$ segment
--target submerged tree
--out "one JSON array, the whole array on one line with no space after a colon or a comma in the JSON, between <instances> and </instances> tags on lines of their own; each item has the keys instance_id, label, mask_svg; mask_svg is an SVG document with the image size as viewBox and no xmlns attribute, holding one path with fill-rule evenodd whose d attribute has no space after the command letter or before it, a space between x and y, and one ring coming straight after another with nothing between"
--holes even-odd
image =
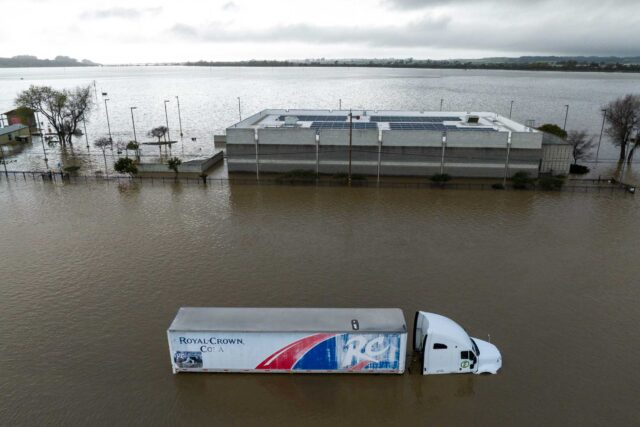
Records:
<instances>
[{"instance_id":1,"label":"submerged tree","mask_svg":"<svg viewBox=\"0 0 640 427\"><path fill-rule=\"evenodd\" d=\"M178 169L182 162L178 157L173 157L168 160L168 167L169 169L174 171L175 175L175 179L177 180L178 173Z\"/></svg>"},{"instance_id":2,"label":"submerged tree","mask_svg":"<svg viewBox=\"0 0 640 427\"><path fill-rule=\"evenodd\" d=\"M136 165L132 158L119 158L114 165L115 171L128 174L132 176L137 174L138 170Z\"/></svg>"},{"instance_id":3,"label":"submerged tree","mask_svg":"<svg viewBox=\"0 0 640 427\"><path fill-rule=\"evenodd\" d=\"M619 161L627 160L631 161L636 147L638 145L637 134L637 128L640 123L640 96L628 94L611 102L604 107L606 110L606 119L608 126L606 132L612 139L613 144L620 148Z\"/></svg>"},{"instance_id":4,"label":"submerged tree","mask_svg":"<svg viewBox=\"0 0 640 427\"><path fill-rule=\"evenodd\" d=\"M94 146L102 150L104 160L105 170L105 174L107 174L108 176L107 167L106 152L106 148L111 146L111 142L110 138L106 137L100 137L94 141Z\"/></svg>"},{"instance_id":5,"label":"submerged tree","mask_svg":"<svg viewBox=\"0 0 640 427\"><path fill-rule=\"evenodd\" d=\"M148 136L157 138L158 140L158 144L160 152L160 156L162 156L162 150L161 152L162 143L161 141L163 137L165 137L169 129L165 126L159 126L150 130L147 134ZM165 142L166 142L166 138L165 138Z\"/></svg>"},{"instance_id":6,"label":"submerged tree","mask_svg":"<svg viewBox=\"0 0 640 427\"><path fill-rule=\"evenodd\" d=\"M54 128L60 142L64 147L67 144L72 144L72 137L79 134L80 130L78 125L85 115L90 112L93 105L93 100L90 86L59 90L54 89L48 86L36 86L32 85L26 90L18 94L15 100L15 105L19 108L27 108L40 113L46 118L50 125Z\"/></svg>"},{"instance_id":7,"label":"submerged tree","mask_svg":"<svg viewBox=\"0 0 640 427\"><path fill-rule=\"evenodd\" d=\"M589 158L592 150L595 144L595 137L588 135L587 131L583 130L578 131L570 131L568 134L567 141L572 147L572 155L574 160L573 164L576 165L580 160L584 160Z\"/></svg>"}]
</instances>

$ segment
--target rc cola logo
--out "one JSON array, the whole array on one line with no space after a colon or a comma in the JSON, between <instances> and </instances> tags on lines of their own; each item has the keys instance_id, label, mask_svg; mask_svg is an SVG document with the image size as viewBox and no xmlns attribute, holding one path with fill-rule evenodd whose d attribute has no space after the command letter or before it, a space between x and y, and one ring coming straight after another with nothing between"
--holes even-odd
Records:
<instances>
[{"instance_id":1,"label":"rc cola logo","mask_svg":"<svg viewBox=\"0 0 640 427\"><path fill-rule=\"evenodd\" d=\"M399 337L394 335L390 336L386 335L373 336L369 335L351 335L346 334L341 337L347 342L343 344L341 358L339 368L344 369L360 370L365 369L397 369L399 360L399 341Z\"/></svg>"},{"instance_id":2,"label":"rc cola logo","mask_svg":"<svg viewBox=\"0 0 640 427\"><path fill-rule=\"evenodd\" d=\"M379 334L316 334L294 342L272 354L258 365L255 369L276 370L346 370L351 371L374 370L398 370L400 363L400 335L394 334L387 335Z\"/></svg>"}]
</instances>

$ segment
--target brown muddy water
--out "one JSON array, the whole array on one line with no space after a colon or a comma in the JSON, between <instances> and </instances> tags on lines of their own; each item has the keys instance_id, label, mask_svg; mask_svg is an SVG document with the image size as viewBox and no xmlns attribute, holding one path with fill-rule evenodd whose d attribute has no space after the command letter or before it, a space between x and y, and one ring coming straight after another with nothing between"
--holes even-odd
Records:
<instances>
[{"instance_id":1,"label":"brown muddy water","mask_svg":"<svg viewBox=\"0 0 640 427\"><path fill-rule=\"evenodd\" d=\"M640 309L640 198L625 194L583 194L520 192L257 186L136 185L64 184L0 181L0 425L295 425L631 425L640 423L640 372L638 368ZM165 332L179 306L401 307L409 323L418 308L444 314L458 321L474 336L491 339L502 351L504 366L497 376L419 376L415 371L402 376L310 375L172 374Z\"/></svg>"}]
</instances>

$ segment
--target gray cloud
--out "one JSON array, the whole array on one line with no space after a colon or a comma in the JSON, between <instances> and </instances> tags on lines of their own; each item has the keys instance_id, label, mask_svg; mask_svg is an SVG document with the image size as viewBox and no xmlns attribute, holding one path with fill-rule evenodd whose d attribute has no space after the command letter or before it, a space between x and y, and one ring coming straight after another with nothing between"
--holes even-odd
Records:
<instances>
[{"instance_id":1,"label":"gray cloud","mask_svg":"<svg viewBox=\"0 0 640 427\"><path fill-rule=\"evenodd\" d=\"M109 19L114 18L134 20L142 17L146 15L157 15L162 11L162 7L146 8L127 8L115 7L113 8L89 11L83 12L79 17L83 19Z\"/></svg>"},{"instance_id":2,"label":"gray cloud","mask_svg":"<svg viewBox=\"0 0 640 427\"><path fill-rule=\"evenodd\" d=\"M237 7L237 6L233 1L229 1L222 6L222 9L226 11L230 11L236 9Z\"/></svg>"},{"instance_id":3,"label":"gray cloud","mask_svg":"<svg viewBox=\"0 0 640 427\"><path fill-rule=\"evenodd\" d=\"M443 6L448 5L452 6L479 7L489 4L507 8L538 5L545 2L549 7L564 7L573 3L565 0L382 0L382 4L394 9L405 10L419 10L437 6ZM625 7L637 5L637 0L581 0L576 4L580 6L595 5L606 5L610 7ZM535 10L528 8L527 11L535 14Z\"/></svg>"},{"instance_id":4,"label":"gray cloud","mask_svg":"<svg viewBox=\"0 0 640 427\"><path fill-rule=\"evenodd\" d=\"M603 16L596 11L592 15L571 17L563 14L552 14L546 18L533 16L526 20L505 20L501 19L471 24L455 22L455 16L427 16L403 26L361 27L331 26L319 26L308 24L297 24L272 27L264 30L240 31L218 23L207 28L200 28L179 23L169 30L169 34L202 42L246 42L257 43L280 42L295 42L319 45L339 44L383 48L429 48L489 51L501 51L511 55L529 53L571 55L640 55L636 41L640 38L640 18L633 16L626 18L625 26L620 26L618 15Z\"/></svg>"}]
</instances>

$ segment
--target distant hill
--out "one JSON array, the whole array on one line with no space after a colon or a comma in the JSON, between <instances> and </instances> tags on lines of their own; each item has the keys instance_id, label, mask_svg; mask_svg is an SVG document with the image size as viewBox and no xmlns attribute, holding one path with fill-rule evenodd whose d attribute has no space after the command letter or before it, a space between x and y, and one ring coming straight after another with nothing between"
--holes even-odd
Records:
<instances>
[{"instance_id":1,"label":"distant hill","mask_svg":"<svg viewBox=\"0 0 640 427\"><path fill-rule=\"evenodd\" d=\"M462 59L456 60L461 62L482 63L488 64L492 63L513 64L529 64L538 63L563 64L573 62L580 64L640 64L640 57L619 57L611 56L607 57L591 56L524 56L516 58L508 57L501 57L474 59Z\"/></svg>"},{"instance_id":2,"label":"distant hill","mask_svg":"<svg viewBox=\"0 0 640 427\"><path fill-rule=\"evenodd\" d=\"M295 67L368 67L411 68L445 69L515 70L532 71L566 71L577 72L581 71L604 72L629 72L636 73L640 72L640 57L603 57L565 56L524 56L516 58L504 57L473 59L458 59L440 60L405 58L362 58L328 59L323 58L296 60L269 60L225 61L207 61L187 62L179 65L196 66Z\"/></svg>"},{"instance_id":3,"label":"distant hill","mask_svg":"<svg viewBox=\"0 0 640 427\"><path fill-rule=\"evenodd\" d=\"M35 56L25 55L21 55L8 58L0 58L0 68L34 67L73 67L94 66L101 65L86 59L79 61L77 59L66 56L57 56L53 59L39 59Z\"/></svg>"}]
</instances>

